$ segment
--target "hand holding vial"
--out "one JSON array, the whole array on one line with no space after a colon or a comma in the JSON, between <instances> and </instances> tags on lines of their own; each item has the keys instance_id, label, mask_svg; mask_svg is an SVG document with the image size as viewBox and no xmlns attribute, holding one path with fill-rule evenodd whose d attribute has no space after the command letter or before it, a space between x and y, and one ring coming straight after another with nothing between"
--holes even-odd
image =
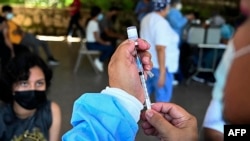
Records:
<instances>
[{"instance_id":1,"label":"hand holding vial","mask_svg":"<svg viewBox=\"0 0 250 141\"><path fill-rule=\"evenodd\" d=\"M138 67L135 60L136 53L135 50L135 42L132 40L126 40L119 45L112 57L109 63L108 70L109 79L109 83L110 87L120 88L121 89L136 97L141 103L144 103L145 101L144 89L141 83L140 77L138 73ZM149 44L144 40L140 39L137 40L138 46L138 54L141 59L142 67L144 71L150 71L152 68L151 56L149 52L146 51L150 48Z\"/></svg>"},{"instance_id":2,"label":"hand holding vial","mask_svg":"<svg viewBox=\"0 0 250 141\"><path fill-rule=\"evenodd\" d=\"M138 68L138 72L140 77L141 83L143 87L144 91L146 105L147 109L151 109L151 103L147 88L146 84L146 80L144 74L144 70L141 62L141 58L139 56L137 52L137 50L139 47L138 42L137 44L138 35L137 30L135 26L130 26L132 27L128 27L127 30L128 38L131 40L135 41L135 50L136 54L135 55L136 63ZM149 70L148 73L149 71L149 76L152 77L153 77L151 72Z\"/></svg>"}]
</instances>

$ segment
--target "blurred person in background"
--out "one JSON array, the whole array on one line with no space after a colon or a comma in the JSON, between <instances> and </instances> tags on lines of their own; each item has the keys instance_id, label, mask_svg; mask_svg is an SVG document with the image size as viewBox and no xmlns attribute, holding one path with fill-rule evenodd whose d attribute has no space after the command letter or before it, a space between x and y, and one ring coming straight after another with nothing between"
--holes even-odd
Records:
<instances>
[{"instance_id":1,"label":"blurred person in background","mask_svg":"<svg viewBox=\"0 0 250 141\"><path fill-rule=\"evenodd\" d=\"M7 21L4 17L0 16L0 59L1 67L0 69L4 69L4 68L10 59L14 57L17 53L18 54L25 52L30 52L30 50L26 47L20 45L12 44L9 38L8 33L8 28Z\"/></svg>"},{"instance_id":2,"label":"blurred person in background","mask_svg":"<svg viewBox=\"0 0 250 141\"><path fill-rule=\"evenodd\" d=\"M233 36L235 31L234 30L233 26L228 23L225 18L221 15L219 11L217 11L207 22L206 28L214 28L220 30L220 38L218 44L223 44L227 45L229 41ZM214 63L215 63L215 67L216 69L223 55L224 51L223 49L217 50L215 53L214 49L203 49L202 66L205 68L212 68ZM203 83L205 83L205 81L208 85L213 86L216 80L215 81L214 74L212 73L199 73L198 75L193 77L193 80L199 81Z\"/></svg>"},{"instance_id":3,"label":"blurred person in background","mask_svg":"<svg viewBox=\"0 0 250 141\"><path fill-rule=\"evenodd\" d=\"M190 22L195 19L195 17L193 13L190 13L186 15L183 15L181 11L182 7L182 5L181 0L171 0L171 7L168 14L167 14L166 18L171 26L174 30L179 36L180 40L179 45L180 50L182 50L182 43L183 43L182 39L183 35L183 31L185 27ZM174 84L178 84L180 82L184 79L184 77L182 73L182 68L179 68L177 73L175 75L175 79ZM180 58L179 67L182 67L181 63L183 62L182 59L183 58ZM179 56L183 56L182 54ZM181 53L183 52L181 51L180 51Z\"/></svg>"},{"instance_id":4,"label":"blurred person in background","mask_svg":"<svg viewBox=\"0 0 250 141\"><path fill-rule=\"evenodd\" d=\"M56 103L47 99L47 95L48 89L51 83L52 75L52 71L40 57L33 53L29 52L17 55L12 59L10 61L1 73L0 80L0 87L1 91L0 96L0 100L5 103L0 107L0 141L23 140L38 140L55 141L59 141L60 130L61 126L61 113L59 105Z\"/></svg>"},{"instance_id":5,"label":"blurred person in background","mask_svg":"<svg viewBox=\"0 0 250 141\"><path fill-rule=\"evenodd\" d=\"M115 48L117 47L117 44L118 40L122 40L126 39L126 36L117 32L116 28L115 30L115 25L117 17L118 15L119 17L120 8L116 6L111 6L108 10L103 16L102 20L99 21L100 27L100 35L103 40L111 42L112 47Z\"/></svg>"},{"instance_id":6,"label":"blurred person in background","mask_svg":"<svg viewBox=\"0 0 250 141\"><path fill-rule=\"evenodd\" d=\"M5 18L0 16L0 59L1 67L0 69L4 68L9 60L13 57L14 57L14 49L12 44L9 39L8 34L8 30L7 23Z\"/></svg>"},{"instance_id":7,"label":"blurred person in background","mask_svg":"<svg viewBox=\"0 0 250 141\"><path fill-rule=\"evenodd\" d=\"M137 18L138 23L140 23L142 19L144 16L152 11L152 4L151 0L139 0L136 5L134 12Z\"/></svg>"},{"instance_id":8,"label":"blurred person in background","mask_svg":"<svg viewBox=\"0 0 250 141\"><path fill-rule=\"evenodd\" d=\"M33 34L23 31L22 28L13 21L14 16L12 7L8 5L4 5L3 7L2 5L2 15L7 19L8 29L8 35L11 42L13 44L21 45L29 48L30 46L34 53L37 53L35 54L39 55L39 47L42 47L47 57L48 64L53 65L58 65L59 63L54 57L52 54L47 42L46 41L42 41L36 38Z\"/></svg>"},{"instance_id":9,"label":"blurred person in background","mask_svg":"<svg viewBox=\"0 0 250 141\"><path fill-rule=\"evenodd\" d=\"M250 88L249 90L250 77L248 72L250 71L249 65L250 55L250 41L249 37L250 23L249 17L250 13L250 0L240 0L241 11L249 18L236 30L236 32L231 40L230 40L222 59L215 73L216 81L215 85L212 92L212 98L208 107L204 120L203 127L204 137L205 141L224 141L224 125L229 124L250 124L249 98Z\"/></svg>"},{"instance_id":10,"label":"blurred person in background","mask_svg":"<svg viewBox=\"0 0 250 141\"><path fill-rule=\"evenodd\" d=\"M219 27L226 23L226 22L225 18L221 15L219 11L218 11L214 12L214 13L211 18L208 19L208 21L205 21L210 25L208 26Z\"/></svg>"},{"instance_id":11,"label":"blurred person in background","mask_svg":"<svg viewBox=\"0 0 250 141\"><path fill-rule=\"evenodd\" d=\"M149 51L152 55L152 60L154 65L152 71L154 74L154 78L148 78L147 83L148 91L150 94L154 93L156 102L169 102L172 97L173 85L174 75L177 71L179 62L179 37L177 33L173 29L165 18L168 13L170 9L170 0L161 0L157 1L154 1L154 8L153 12L149 13L142 19L140 29L140 37L148 41L151 47Z\"/></svg>"},{"instance_id":12,"label":"blurred person in background","mask_svg":"<svg viewBox=\"0 0 250 141\"><path fill-rule=\"evenodd\" d=\"M182 5L181 0L171 0L171 7L169 12L166 17L166 18L169 22L169 23L173 29L177 32L180 38L183 36L183 32L184 28L188 23L189 22L190 22L195 19L195 15L191 12L186 15L183 15L181 11L182 7Z\"/></svg>"},{"instance_id":13,"label":"blurred person in background","mask_svg":"<svg viewBox=\"0 0 250 141\"><path fill-rule=\"evenodd\" d=\"M110 41L105 41L107 40L102 39L98 22L102 20L103 19L103 15L100 7L96 6L92 6L90 12L90 18L91 19L87 20L86 33L86 47L90 50L97 50L101 51L101 53L100 57L95 59L94 62L97 69L101 72L105 71L104 70L104 63L105 61L110 59L114 51L114 47L112 46Z\"/></svg>"},{"instance_id":14,"label":"blurred person in background","mask_svg":"<svg viewBox=\"0 0 250 141\"><path fill-rule=\"evenodd\" d=\"M208 25L206 26L213 27L217 27L221 29L221 43L227 44L230 39L231 39L234 33L234 30L233 25L229 24L225 18L221 15L219 11L216 11L213 16L206 21Z\"/></svg>"},{"instance_id":15,"label":"blurred person in background","mask_svg":"<svg viewBox=\"0 0 250 141\"><path fill-rule=\"evenodd\" d=\"M70 15L70 20L68 26L66 35L68 36L66 37L72 36L74 28L74 25L78 31L79 29L80 35L81 33L80 37L83 38L85 34L84 31L83 27L81 26L79 22L81 17L81 12L80 14L81 6L81 1L79 0L73 0L73 1L70 5L67 10L69 11Z\"/></svg>"}]
</instances>

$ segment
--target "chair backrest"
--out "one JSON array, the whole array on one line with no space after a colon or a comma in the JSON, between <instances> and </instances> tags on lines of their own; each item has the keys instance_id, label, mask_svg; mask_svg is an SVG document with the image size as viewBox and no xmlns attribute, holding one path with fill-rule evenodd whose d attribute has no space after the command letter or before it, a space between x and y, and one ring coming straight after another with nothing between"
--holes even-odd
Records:
<instances>
[{"instance_id":1,"label":"chair backrest","mask_svg":"<svg viewBox=\"0 0 250 141\"><path fill-rule=\"evenodd\" d=\"M205 29L203 27L199 27L194 26L190 27L190 28L188 32L187 42L190 44L194 44L195 45L204 43L205 35Z\"/></svg>"},{"instance_id":2,"label":"chair backrest","mask_svg":"<svg viewBox=\"0 0 250 141\"><path fill-rule=\"evenodd\" d=\"M221 28L219 27L209 27L207 30L205 43L208 44L220 44L221 38Z\"/></svg>"}]
</instances>

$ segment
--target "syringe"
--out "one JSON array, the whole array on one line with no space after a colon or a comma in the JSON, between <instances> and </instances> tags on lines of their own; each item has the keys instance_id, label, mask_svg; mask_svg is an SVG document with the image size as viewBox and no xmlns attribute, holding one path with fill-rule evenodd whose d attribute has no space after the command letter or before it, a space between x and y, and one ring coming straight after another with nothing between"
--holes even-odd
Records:
<instances>
[{"instance_id":1,"label":"syringe","mask_svg":"<svg viewBox=\"0 0 250 141\"><path fill-rule=\"evenodd\" d=\"M138 40L138 36L137 29L135 26L130 26L132 27L128 27L127 30L128 37L130 40L134 40L135 41L135 45L136 57L135 56L137 67L138 67L139 75L144 91L146 105L147 109L151 109L151 103L147 88L146 84L146 80L144 74L144 70L142 65L141 60L138 54L137 55L137 51L136 49L138 45L137 38ZM147 74L151 77L153 77L153 73L151 72L150 72Z\"/></svg>"}]
</instances>

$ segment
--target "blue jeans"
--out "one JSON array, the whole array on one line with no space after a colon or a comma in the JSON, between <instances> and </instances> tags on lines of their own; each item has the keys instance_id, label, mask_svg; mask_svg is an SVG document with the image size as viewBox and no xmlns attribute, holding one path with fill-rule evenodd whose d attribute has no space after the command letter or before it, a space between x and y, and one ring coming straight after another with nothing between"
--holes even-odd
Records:
<instances>
[{"instance_id":1,"label":"blue jeans","mask_svg":"<svg viewBox=\"0 0 250 141\"><path fill-rule=\"evenodd\" d=\"M111 46L103 45L99 43L95 42L92 43L88 42L86 44L87 49L92 50L96 50L101 51L101 54L99 58L100 61L103 62L108 59L110 59L114 51L114 48Z\"/></svg>"},{"instance_id":2,"label":"blue jeans","mask_svg":"<svg viewBox=\"0 0 250 141\"><path fill-rule=\"evenodd\" d=\"M174 77L173 73L169 73L166 68L166 74L165 83L163 87L159 87L158 84L159 78L160 72L159 74L159 69L154 68L153 67L152 72L154 75L154 77L150 78L148 78L147 83L146 81L149 94L155 93L155 98L156 102L169 102L171 99L172 98L173 84L172 84Z\"/></svg>"}]
</instances>

